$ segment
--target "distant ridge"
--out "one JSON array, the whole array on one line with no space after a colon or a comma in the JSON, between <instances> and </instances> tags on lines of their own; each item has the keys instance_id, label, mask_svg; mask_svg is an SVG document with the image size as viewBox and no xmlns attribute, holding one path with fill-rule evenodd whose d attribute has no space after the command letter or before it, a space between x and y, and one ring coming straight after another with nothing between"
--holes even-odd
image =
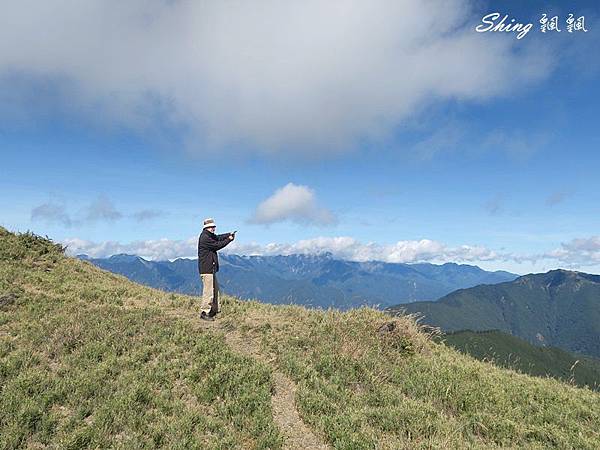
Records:
<instances>
[{"instance_id":1,"label":"distant ridge","mask_svg":"<svg viewBox=\"0 0 600 450\"><path fill-rule=\"evenodd\" d=\"M398 264L373 261L367 262L353 262L336 259L329 253L319 255L253 256L221 255L220 283L225 292L244 299L259 298L263 301L278 304L299 304L311 307L349 309L365 305L379 307L421 300L434 300L457 289L483 284L501 282L515 279L517 275L502 271L488 272L476 266L447 263L442 265L426 264ZM123 275L136 282L168 291L198 295L200 287L196 259L178 259L174 261L148 261L137 256L127 255L115 255L108 258L95 259L82 255L79 259L85 259L106 270Z\"/></svg>"},{"instance_id":2,"label":"distant ridge","mask_svg":"<svg viewBox=\"0 0 600 450\"><path fill-rule=\"evenodd\" d=\"M581 386L586 386L594 390L600 390L600 360L594 358L577 355L555 347L543 347L535 346L520 338L495 330L477 332L466 330L447 334L442 337L444 343L453 347L480 360L489 361L499 366L517 370L531 375L544 377L549 376Z\"/></svg>"},{"instance_id":3,"label":"distant ridge","mask_svg":"<svg viewBox=\"0 0 600 450\"><path fill-rule=\"evenodd\" d=\"M595 275L559 269L545 273L525 275L513 281L458 290L447 295L436 302L421 302L405 305L399 305L391 310L402 309L409 313L419 313L424 316L423 321L428 324L441 327L444 331L455 331L467 329L478 331L496 329L522 338L533 344L559 347L569 351L600 357L600 275Z\"/></svg>"}]
</instances>

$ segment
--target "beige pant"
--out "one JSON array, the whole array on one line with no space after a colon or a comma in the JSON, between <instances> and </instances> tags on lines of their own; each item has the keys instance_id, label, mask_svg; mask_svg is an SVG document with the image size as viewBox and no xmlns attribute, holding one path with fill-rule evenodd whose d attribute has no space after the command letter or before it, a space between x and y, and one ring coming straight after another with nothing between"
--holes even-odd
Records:
<instances>
[{"instance_id":1,"label":"beige pant","mask_svg":"<svg viewBox=\"0 0 600 450\"><path fill-rule=\"evenodd\" d=\"M218 298L219 292L219 288L217 280L216 274L201 274L201 278L203 286L201 305L201 312L216 314L219 310Z\"/></svg>"}]
</instances>

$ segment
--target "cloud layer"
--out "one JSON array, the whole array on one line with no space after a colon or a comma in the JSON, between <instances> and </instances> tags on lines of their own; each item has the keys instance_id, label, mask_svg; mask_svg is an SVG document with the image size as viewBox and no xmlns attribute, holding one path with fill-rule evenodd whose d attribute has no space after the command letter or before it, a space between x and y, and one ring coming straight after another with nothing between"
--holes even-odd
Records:
<instances>
[{"instance_id":1,"label":"cloud layer","mask_svg":"<svg viewBox=\"0 0 600 450\"><path fill-rule=\"evenodd\" d=\"M400 263L431 261L439 262L454 261L460 262L473 261L488 261L504 257L493 251L481 246L464 245L456 247L451 247L439 242L425 239L417 241L400 241L394 244L384 245L373 243L362 243L350 237L318 237L289 244L272 243L264 245L255 243L241 244L234 242L223 250L227 253L249 255L278 255L331 253L337 258L355 261L368 261L373 260ZM197 238L193 237L185 240L171 240L165 239L140 241L124 244L112 241L97 243L76 238L67 239L62 242L67 245L70 254L86 254L93 257L106 257L114 254L125 253L138 255L151 259L165 260L180 257L196 257Z\"/></svg>"},{"instance_id":2,"label":"cloud layer","mask_svg":"<svg viewBox=\"0 0 600 450\"><path fill-rule=\"evenodd\" d=\"M416 115L431 102L450 100L480 100L511 91L545 75L550 59L530 42L509 36L476 33L473 29L481 18L472 16L472 0L382 0L364 1L276 0L199 2L195 1L91 0L83 2L22 0L4 5L0 23L0 118L26 122L32 116L40 118L51 112L145 131L168 128L184 134L191 152L226 147L245 148L264 153L308 152L318 155L352 149L358 141L383 139L400 123Z\"/></svg>"},{"instance_id":3,"label":"cloud layer","mask_svg":"<svg viewBox=\"0 0 600 450\"><path fill-rule=\"evenodd\" d=\"M197 238L193 237L186 240L178 240L160 239L154 240L136 241L126 244L120 243L116 241L107 241L98 243L77 238L71 238L63 240L63 244L67 246L67 252L72 255L85 254L92 257L100 258L122 253L140 256L147 259L156 260L161 260L174 259L178 257L197 257Z\"/></svg>"},{"instance_id":4,"label":"cloud layer","mask_svg":"<svg viewBox=\"0 0 600 450\"><path fill-rule=\"evenodd\" d=\"M505 252L498 252L483 246L471 245L450 246L441 242L427 239L400 241L393 244L364 243L347 236L338 237L319 237L298 241L294 243L272 243L266 244L234 242L224 249L225 253L244 255L265 255L319 254L330 253L336 258L353 261L380 261L394 263L412 263L423 262L442 263L446 262L477 263L494 261L518 263L544 261L570 268L594 267L600 264L600 236L574 239L547 253L531 255L522 255ZM140 241L124 244L113 241L97 243L76 238L67 239L62 242L68 246L68 252L73 255L86 254L93 257L105 257L121 253L133 254L150 259L159 260L174 259L180 257L196 257L197 236L182 240L163 239Z\"/></svg>"},{"instance_id":5,"label":"cloud layer","mask_svg":"<svg viewBox=\"0 0 600 450\"><path fill-rule=\"evenodd\" d=\"M570 265L583 266L600 264L600 236L590 236L592 237L581 238L577 238L565 243L562 243L559 248L543 256L549 258L556 259Z\"/></svg>"},{"instance_id":6,"label":"cloud layer","mask_svg":"<svg viewBox=\"0 0 600 450\"><path fill-rule=\"evenodd\" d=\"M397 263L406 263L432 261L487 261L501 258L496 252L480 246L463 245L458 247L451 247L440 242L426 239L411 241L399 241L394 244L385 245L374 243L362 243L351 237L319 237L312 239L302 240L292 244L270 244L264 245L250 244L234 246L227 251L231 253L266 255L314 254L331 253L335 258L354 261L369 261L373 260Z\"/></svg>"},{"instance_id":7,"label":"cloud layer","mask_svg":"<svg viewBox=\"0 0 600 450\"><path fill-rule=\"evenodd\" d=\"M307 186L297 185L292 183L288 183L258 205L253 215L249 220L250 223L269 225L277 222L290 221L302 224L329 225L335 224L337 220L334 214L329 210L318 205L314 191Z\"/></svg>"}]
</instances>

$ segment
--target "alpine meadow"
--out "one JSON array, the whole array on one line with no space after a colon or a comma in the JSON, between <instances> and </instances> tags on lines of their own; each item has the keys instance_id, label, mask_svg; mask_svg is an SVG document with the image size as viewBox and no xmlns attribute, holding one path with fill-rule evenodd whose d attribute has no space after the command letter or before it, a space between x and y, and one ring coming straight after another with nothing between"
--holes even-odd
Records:
<instances>
[{"instance_id":1,"label":"alpine meadow","mask_svg":"<svg viewBox=\"0 0 600 450\"><path fill-rule=\"evenodd\" d=\"M429 330L421 328L410 316L390 316L367 307L346 312L311 310L296 306L275 306L228 297L223 301L221 321L206 323L197 321L197 298L143 287L77 259L64 256L62 246L30 233L15 234L0 228L0 448L240 448L390 448L599 448L600 394L551 379L536 378L478 361L434 341ZM204 356L207 348L215 349L210 358Z\"/></svg>"},{"instance_id":2,"label":"alpine meadow","mask_svg":"<svg viewBox=\"0 0 600 450\"><path fill-rule=\"evenodd\" d=\"M0 450L488 450L600 450L600 0L332 0L132 0L15 0L2 2L0 30Z\"/></svg>"}]
</instances>

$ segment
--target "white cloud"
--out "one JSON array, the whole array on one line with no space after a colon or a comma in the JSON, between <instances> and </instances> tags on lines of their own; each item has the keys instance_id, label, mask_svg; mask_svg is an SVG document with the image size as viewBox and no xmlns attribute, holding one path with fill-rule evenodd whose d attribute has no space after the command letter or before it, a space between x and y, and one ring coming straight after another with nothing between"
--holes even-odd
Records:
<instances>
[{"instance_id":1,"label":"white cloud","mask_svg":"<svg viewBox=\"0 0 600 450\"><path fill-rule=\"evenodd\" d=\"M400 123L417 115L432 102L450 100L480 100L507 93L546 75L551 60L533 39L516 41L513 36L473 32L481 17L473 15L474 0L377 0L367 1L276 0L200 2L196 1L92 0L77 2L62 0L21 0L3 5L0 27L0 119L26 122L28 117L44 117L49 111L131 127L149 133L164 126L189 131L185 138L191 151L199 152L239 144L264 154L309 152L318 155L352 149L358 141L384 139Z\"/></svg>"},{"instance_id":2,"label":"white cloud","mask_svg":"<svg viewBox=\"0 0 600 450\"><path fill-rule=\"evenodd\" d=\"M507 252L497 252L486 247L477 245L467 245L451 246L441 242L427 239L396 242L392 244L364 243L350 237L319 237L298 241L294 243L272 243L266 244L233 242L222 251L225 253L243 255L265 255L319 254L330 253L337 259L354 261L380 261L394 263L408 263L427 262L436 263L453 262L478 264L491 270L507 267L507 263L513 263L512 271L525 273L545 271L558 267L595 272L600 268L600 236L576 239L562 244L560 248L543 254L519 255ZM111 241L97 243L76 238L65 239L62 243L68 246L67 252L72 255L85 254L94 257L107 257L115 254L124 253L138 255L147 259L160 260L174 259L180 257L197 257L197 236L182 240L163 239L140 241L125 244Z\"/></svg>"},{"instance_id":3,"label":"white cloud","mask_svg":"<svg viewBox=\"0 0 600 450\"><path fill-rule=\"evenodd\" d=\"M139 241L135 241L127 244L123 244L115 241L107 241L98 243L77 238L69 238L62 241L63 245L67 245L67 252L72 255L85 254L92 257L98 258L107 257L112 255L125 253L140 256L147 259L162 260L173 259L179 257L197 257L197 236L186 240L177 240L163 239Z\"/></svg>"},{"instance_id":4,"label":"white cloud","mask_svg":"<svg viewBox=\"0 0 600 450\"><path fill-rule=\"evenodd\" d=\"M560 247L551 252L543 256L571 265L576 266L584 266L600 264L600 236L593 236L585 238L577 238L565 243L562 243Z\"/></svg>"},{"instance_id":5,"label":"white cloud","mask_svg":"<svg viewBox=\"0 0 600 450\"><path fill-rule=\"evenodd\" d=\"M427 261L434 262L444 262L448 261L467 262L499 260L506 257L484 247L467 245L451 247L439 242L425 239L416 241L399 241L394 244L385 245L373 243L362 243L353 238L341 236L342 237L319 237L291 243L271 243L267 244L249 243L240 244L236 240L222 251L226 253L245 255L266 255L316 254L331 253L336 258L354 261L379 261L399 263L406 263ZM150 259L159 260L174 259L178 257L195 257L197 252L197 236L184 240L172 240L166 239L139 241L126 244L111 241L99 243L72 238L63 241L68 247L68 252L73 255L84 254L94 257L104 257L121 253L133 254Z\"/></svg>"},{"instance_id":6,"label":"white cloud","mask_svg":"<svg viewBox=\"0 0 600 450\"><path fill-rule=\"evenodd\" d=\"M403 263L429 261L435 261L439 262L450 261L462 262L467 261L486 261L500 259L504 257L484 247L478 246L463 245L458 247L451 247L437 241L425 239L416 241L399 241L393 244L362 243L350 237L318 237L313 239L303 240L290 244L269 244L265 245L251 244L243 244L239 245L235 242L227 248L227 252L254 255L276 255L332 253L335 258L354 261L369 261L373 260L386 262Z\"/></svg>"},{"instance_id":7,"label":"white cloud","mask_svg":"<svg viewBox=\"0 0 600 450\"><path fill-rule=\"evenodd\" d=\"M276 190L274 194L259 204L249 222L259 224L271 224L288 220L298 223L305 224L328 225L335 224L337 220L333 213L327 209L318 205L314 191L307 186L297 185L289 183L285 186Z\"/></svg>"}]
</instances>

